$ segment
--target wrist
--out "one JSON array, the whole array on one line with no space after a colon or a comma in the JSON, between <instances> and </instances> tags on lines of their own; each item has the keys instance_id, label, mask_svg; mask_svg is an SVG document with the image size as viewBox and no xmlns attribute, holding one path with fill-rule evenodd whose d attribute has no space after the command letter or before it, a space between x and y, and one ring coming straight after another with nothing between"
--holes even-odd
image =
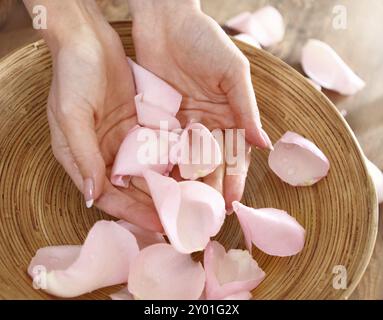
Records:
<instances>
[{"instance_id":1,"label":"wrist","mask_svg":"<svg viewBox=\"0 0 383 320\"><path fill-rule=\"evenodd\" d=\"M93 37L98 33L97 30L107 25L94 0L71 0L67 1L53 0L23 0L33 19L33 7L36 5L42 5L46 8L47 20L47 28L40 30L42 36L47 43L53 55L61 48L69 45L79 43L85 39Z\"/></svg>"},{"instance_id":2,"label":"wrist","mask_svg":"<svg viewBox=\"0 0 383 320\"><path fill-rule=\"evenodd\" d=\"M178 12L181 10L191 10L200 11L200 0L144 0L146 1L138 0L128 0L129 9L132 17L133 21L140 19L144 17L148 17L154 19L155 15L160 16L168 15L169 16Z\"/></svg>"}]
</instances>

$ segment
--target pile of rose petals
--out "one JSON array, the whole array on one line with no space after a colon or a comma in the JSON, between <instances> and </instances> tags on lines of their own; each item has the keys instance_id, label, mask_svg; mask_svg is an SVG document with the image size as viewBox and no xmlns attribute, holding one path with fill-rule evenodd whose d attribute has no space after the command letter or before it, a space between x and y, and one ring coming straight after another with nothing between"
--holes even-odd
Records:
<instances>
[{"instance_id":1,"label":"pile of rose petals","mask_svg":"<svg viewBox=\"0 0 383 320\"><path fill-rule=\"evenodd\" d=\"M225 202L221 193L198 179L214 171L223 160L220 147L211 132L200 123L190 123L183 130L175 118L182 99L178 92L158 77L129 60L133 70L137 91L136 103L139 125L131 129L122 143L116 157L111 176L112 183L123 188L128 186L130 177L144 177L168 241L161 234L146 230L125 221L99 221L91 229L83 245L56 246L39 249L32 260L28 270L36 286L51 294L62 297L74 297L107 286L128 283L126 288L111 295L113 299L250 299L252 290L264 279L265 274L251 255L252 244L269 255L284 257L295 255L303 249L305 240L305 229L285 211L271 208L252 209L234 200L232 205L242 228L248 250L231 249L227 252L218 242L210 240L220 231L226 216ZM318 181L328 173L329 163L324 154L310 141L295 133L288 132L276 143L269 160L270 166L281 179L293 185L310 185ZM193 261L190 253L205 250L203 264ZM173 166L178 166L183 181L176 180L170 176ZM208 148L193 145L196 140L190 138L193 134L208 143ZM191 163L189 153L183 157L184 149L198 152ZM154 152L162 142L168 147L160 152ZM206 154L212 155L210 163L201 161ZM291 167L298 172L291 177ZM144 157L148 153L154 153L149 157Z\"/></svg>"}]
</instances>

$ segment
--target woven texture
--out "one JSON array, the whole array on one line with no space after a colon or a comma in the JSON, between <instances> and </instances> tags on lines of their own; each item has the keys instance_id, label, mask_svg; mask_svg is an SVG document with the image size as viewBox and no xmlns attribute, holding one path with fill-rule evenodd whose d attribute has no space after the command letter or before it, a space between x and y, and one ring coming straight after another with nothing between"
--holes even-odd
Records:
<instances>
[{"instance_id":1,"label":"woven texture","mask_svg":"<svg viewBox=\"0 0 383 320\"><path fill-rule=\"evenodd\" d=\"M295 188L284 183L271 172L267 164L267 151L254 150L243 202L254 207L274 207L286 210L295 217L306 229L306 242L304 250L296 256L289 258L270 257L254 248L253 255L267 274L266 280L253 292L256 299L329 299L347 298L360 280L371 256L377 232L377 203L372 185L365 168L360 148L346 123L326 97L315 89L299 74L281 61L265 52L237 43L250 61L253 81L264 126L274 143L287 130L295 131L314 141L330 159L331 167L328 177L311 187ZM71 244L80 244L96 220L109 217L95 208L86 209L81 195L52 155L45 107L52 73L50 54L45 44L41 41L24 47L0 61L0 298L32 299L53 298L43 292L32 289L31 280L26 273L28 263L38 248L50 245ZM243 238L236 218L233 214L227 220L218 238L226 247L243 247ZM128 56L134 56L130 22L113 23L122 40ZM332 285L334 276L332 272L335 265L343 265L347 267L348 285L347 290L335 290ZM119 288L115 287L102 290L80 297L84 299L101 299Z\"/></svg>"}]
</instances>

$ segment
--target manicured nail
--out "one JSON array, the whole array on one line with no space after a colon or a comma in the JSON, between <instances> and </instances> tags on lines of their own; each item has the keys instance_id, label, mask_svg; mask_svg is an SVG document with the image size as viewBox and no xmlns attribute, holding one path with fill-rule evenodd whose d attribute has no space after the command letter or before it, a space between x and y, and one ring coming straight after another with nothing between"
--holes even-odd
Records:
<instances>
[{"instance_id":1,"label":"manicured nail","mask_svg":"<svg viewBox=\"0 0 383 320\"><path fill-rule=\"evenodd\" d=\"M273 144L272 143L268 135L264 130L265 129L260 128L261 134L265 143L266 144L268 149L270 150L274 150Z\"/></svg>"},{"instance_id":2,"label":"manicured nail","mask_svg":"<svg viewBox=\"0 0 383 320\"><path fill-rule=\"evenodd\" d=\"M92 178L86 178L84 181L84 188L83 192L86 203L86 207L90 209L93 205L94 201L93 194L94 196L94 183Z\"/></svg>"},{"instance_id":3,"label":"manicured nail","mask_svg":"<svg viewBox=\"0 0 383 320\"><path fill-rule=\"evenodd\" d=\"M234 213L234 210L231 208L226 208L226 215L230 215Z\"/></svg>"}]
</instances>

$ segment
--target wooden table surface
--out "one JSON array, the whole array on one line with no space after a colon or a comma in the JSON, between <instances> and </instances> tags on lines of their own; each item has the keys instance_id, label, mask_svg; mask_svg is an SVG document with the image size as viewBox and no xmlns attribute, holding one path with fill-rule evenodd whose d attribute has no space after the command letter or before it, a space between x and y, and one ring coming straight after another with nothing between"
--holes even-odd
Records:
<instances>
[{"instance_id":1,"label":"wooden table surface","mask_svg":"<svg viewBox=\"0 0 383 320\"><path fill-rule=\"evenodd\" d=\"M366 154L379 168L383 170L383 40L382 36L383 24L383 0L323 0L319 1L307 0L202 0L202 6L204 11L222 24L230 17L245 10L252 11L267 4L271 4L279 9L285 19L286 33L284 41L268 50L300 71L299 62L301 49L306 40L310 38L316 38L324 41L331 45L340 55L367 83L366 88L355 96L349 97L343 97L330 92L325 92L339 109L347 111L346 119L354 131ZM39 38L35 31L31 27L30 21L21 1L16 1L6 22L0 29L0 58L25 43L31 42ZM356 299L383 299L383 222L380 220L378 237L374 253L369 266L361 282L351 298ZM105 15L110 21L125 19L129 16L126 0L98 0ZM347 11L347 25L346 29L337 30L333 28L333 20L335 16L333 10L335 5L343 5ZM382 204L379 209L382 213ZM0 0L0 8L2 1L8 0Z\"/></svg>"}]
</instances>

